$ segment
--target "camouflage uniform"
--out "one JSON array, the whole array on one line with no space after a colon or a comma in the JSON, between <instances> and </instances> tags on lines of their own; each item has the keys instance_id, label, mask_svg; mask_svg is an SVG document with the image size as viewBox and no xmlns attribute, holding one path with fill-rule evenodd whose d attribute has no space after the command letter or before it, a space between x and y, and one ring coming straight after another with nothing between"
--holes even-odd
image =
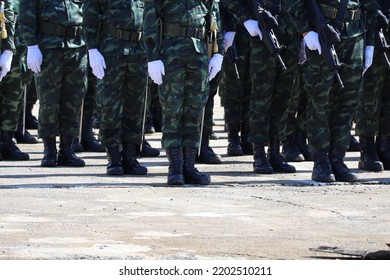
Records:
<instances>
[{"instance_id":1,"label":"camouflage uniform","mask_svg":"<svg viewBox=\"0 0 390 280\"><path fill-rule=\"evenodd\" d=\"M366 45L374 45L374 35L373 31L375 27L377 11L377 4L375 0L349 1L347 9L355 12L348 12L345 22L345 26L341 34L341 42L334 44L340 60L346 64L339 72L345 88L341 89L335 80L334 72L330 70L325 61L316 51L307 51L307 65L304 69L303 77L305 89L309 97L307 109L307 128L309 144L315 165L313 170L312 179L319 181L332 181L336 180L341 181L353 181L357 180L356 176L348 170L343 161L348 146L352 119L358 106L359 88L362 81L363 57L363 34L365 30L360 14L363 9L367 14L367 26ZM300 34L312 30L309 24L303 0L294 0L290 6L297 27ZM327 6L334 10L340 5L338 0L320 0L319 4ZM324 14L325 18L330 22L332 20L328 13Z\"/></svg>"},{"instance_id":2,"label":"camouflage uniform","mask_svg":"<svg viewBox=\"0 0 390 280\"><path fill-rule=\"evenodd\" d=\"M359 168L370 171L379 171L383 170L382 162L386 170L390 170L390 83L389 66L383 53L385 51L379 41L379 29L382 28L386 41L390 43L390 30L385 26L378 26L376 32L376 42L374 58L372 67L368 69L364 76L364 85L362 94L360 98L359 110L357 116L357 124L356 128L361 144L361 157L359 163ZM380 9L387 18L390 19L390 5L389 1L379 0ZM376 142L378 147L375 147L374 138L377 134Z\"/></svg>"},{"instance_id":3,"label":"camouflage uniform","mask_svg":"<svg viewBox=\"0 0 390 280\"><path fill-rule=\"evenodd\" d=\"M292 94L291 90L296 73L298 60L298 46L299 38L296 32L292 27L292 23L290 17L284 10L288 5L279 1L276 10L274 1L261 1L262 7L269 11L277 18L279 25L275 32L281 44L287 46L281 54L288 70L283 71L275 56L271 55L266 46L258 37L251 37L250 44L250 72L252 84L250 100L250 124L251 130L249 139L254 144L254 172L259 173L285 172L288 173L295 172L295 168L284 161L279 152L280 143L279 136L284 127L282 123L283 117L287 110ZM254 17L249 14L252 7L250 4L243 5L241 1L222 1L232 14L242 23ZM264 145L269 141L268 158L265 158L264 149Z\"/></svg>"},{"instance_id":4,"label":"camouflage uniform","mask_svg":"<svg viewBox=\"0 0 390 280\"><path fill-rule=\"evenodd\" d=\"M5 1L5 7L6 27L8 35L7 41L2 39L2 50L12 50L14 53L10 72L4 78L0 85L0 113L1 143L2 141L1 150L2 157L7 160L29 160L29 155L20 151L18 147L14 144L12 140L14 132L17 128L23 95L21 88L21 60L23 49L21 46L20 41L15 35L15 19L18 12L18 1Z\"/></svg>"},{"instance_id":5,"label":"camouflage uniform","mask_svg":"<svg viewBox=\"0 0 390 280\"><path fill-rule=\"evenodd\" d=\"M176 184L184 184L182 166L179 162L182 155L182 147L184 155L184 176L187 183L195 182L208 184L211 179L204 177L200 180L191 180L190 174L194 174L193 161L195 161L196 151L199 146L200 126L203 108L209 95L209 86L207 74L208 62L207 46L205 40L205 34L206 18L210 10L210 1L202 0L192 0L176 1L172 0L156 1L145 0L144 26L145 38L145 45L149 61L162 60L165 66L165 73L162 84L159 88L159 93L163 116L162 127L162 147L167 149L168 157L177 159L175 163L179 179ZM159 22L162 23L160 35ZM171 174L168 174L168 182Z\"/></svg>"},{"instance_id":6,"label":"camouflage uniform","mask_svg":"<svg viewBox=\"0 0 390 280\"><path fill-rule=\"evenodd\" d=\"M146 57L141 43L144 2L140 0L135 1L101 0L86 0L84 10L84 22L88 50L98 49L104 57L107 66L105 75L102 80L97 79L97 102L100 109L101 120L99 133L101 142L107 149L109 164L107 168L107 175L133 174L143 175L147 173L146 167L140 166L135 158L137 145L142 144L142 117L146 77Z\"/></svg>"},{"instance_id":7,"label":"camouflage uniform","mask_svg":"<svg viewBox=\"0 0 390 280\"><path fill-rule=\"evenodd\" d=\"M81 27L82 21L82 1L54 0L50 1L38 0L20 0L20 20L22 37L24 42L28 47L38 45L42 52L43 58L41 67L42 71L35 75L36 88L40 106L39 115L38 136L43 138L45 146L44 158L42 164L44 166L55 166L55 160L53 156L56 152L55 143L55 136L60 134L60 147L58 165L84 166L84 162L76 157L71 151L71 146L74 138L78 136L79 130L80 109L87 87L87 59L83 32ZM49 155L49 162L45 161Z\"/></svg>"},{"instance_id":8,"label":"camouflage uniform","mask_svg":"<svg viewBox=\"0 0 390 280\"><path fill-rule=\"evenodd\" d=\"M223 65L224 75L220 88L221 94L223 98L224 115L225 123L228 135L228 141L227 154L230 156L236 156L244 154L253 154L252 144L248 141L249 133L249 109L251 86L249 67L250 63L249 59L250 53L250 36L244 27L240 24L233 23L229 12L222 5L221 12L223 16L223 31L226 32L232 31L236 33L234 40L238 58L232 57L232 49L228 49ZM236 63L239 79L237 76L235 65ZM240 131L241 141L239 135Z\"/></svg>"}]
</instances>

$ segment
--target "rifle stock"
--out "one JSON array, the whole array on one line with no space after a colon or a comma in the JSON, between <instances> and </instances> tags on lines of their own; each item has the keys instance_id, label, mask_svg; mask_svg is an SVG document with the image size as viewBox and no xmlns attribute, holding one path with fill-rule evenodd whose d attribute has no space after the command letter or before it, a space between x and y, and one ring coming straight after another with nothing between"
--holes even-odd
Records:
<instances>
[{"instance_id":1,"label":"rifle stock","mask_svg":"<svg viewBox=\"0 0 390 280\"><path fill-rule=\"evenodd\" d=\"M325 60L326 63L331 70L334 71L335 77L341 89L345 87L341 79L339 72L340 69L344 64L340 62L336 51L333 44L340 41L340 37L335 29L327 23L324 17L320 7L317 0L306 0L306 6L311 26L318 34L319 40L321 47L322 51L321 55Z\"/></svg>"}]
</instances>

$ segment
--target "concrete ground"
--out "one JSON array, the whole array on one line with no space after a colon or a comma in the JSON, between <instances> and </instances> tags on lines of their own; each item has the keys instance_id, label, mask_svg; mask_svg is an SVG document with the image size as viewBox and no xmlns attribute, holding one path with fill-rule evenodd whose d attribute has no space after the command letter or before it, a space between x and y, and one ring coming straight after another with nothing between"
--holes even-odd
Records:
<instances>
[{"instance_id":1,"label":"concrete ground","mask_svg":"<svg viewBox=\"0 0 390 280\"><path fill-rule=\"evenodd\" d=\"M293 163L297 169L296 174L282 174L260 175L252 172L252 156L226 157L227 138L223 128L223 109L216 107L215 130L221 139L210 141L214 150L223 156L223 165L198 165L199 170L208 172L212 177L212 184L207 186L166 187L167 161L163 150L159 158L143 158L139 160L149 168L148 176L130 176L110 177L105 174L106 161L105 154L89 153L78 154L86 161L86 168L40 168L43 147L42 143L35 145L19 145L22 151L29 151L31 159L25 162L0 161L0 259L301 259L346 257L339 254L313 250L323 245L350 252L374 252L389 249L385 244L390 242L390 171L375 173L363 172L357 169L359 152L347 152L346 164L359 175L360 181L354 184L344 183L321 184L311 180L312 162ZM146 136L153 147L160 147L160 133Z\"/></svg>"}]
</instances>

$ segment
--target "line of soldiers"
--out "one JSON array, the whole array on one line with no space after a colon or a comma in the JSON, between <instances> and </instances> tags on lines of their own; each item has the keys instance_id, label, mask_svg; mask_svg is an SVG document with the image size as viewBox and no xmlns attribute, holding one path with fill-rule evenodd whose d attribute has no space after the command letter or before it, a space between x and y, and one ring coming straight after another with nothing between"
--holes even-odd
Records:
<instances>
[{"instance_id":1,"label":"line of soldiers","mask_svg":"<svg viewBox=\"0 0 390 280\"><path fill-rule=\"evenodd\" d=\"M7 11L20 4L18 21L23 44L27 49L27 67L33 71L39 102L39 118L38 135L44 142L43 167L53 167L57 165L84 166L85 162L75 155L72 145L79 134L82 103L88 87L88 63L96 81L94 87L101 118L99 138L106 151L108 162L106 173L110 175L147 175L147 168L138 162L139 148L144 142L144 117L151 82L157 84L162 113L162 147L166 152L169 163L167 184L171 185L194 184L210 184L211 177L195 168L196 161L215 165L222 162L221 157L214 153L209 143L212 131L212 117L213 99L219 90L225 112L225 121L228 138L227 154L231 156L254 155L253 171L260 174L292 173L297 171L288 161L314 160L312 179L319 182L358 181L357 177L344 163L345 153L349 146L352 123L355 119L361 146L361 155L358 166L364 170L375 171L388 170L390 159L390 99L387 93L388 66L386 38L390 36L388 29L390 12L388 1L372 0L142 0L52 0L15 0L5 2ZM1 60L2 75L6 73L16 49L8 44L3 46ZM8 147L16 127L4 132L2 127L2 147ZM10 15L6 23L12 27L15 17ZM60 136L59 152L56 146L56 136ZM13 37L11 29L7 41Z\"/></svg>"}]
</instances>

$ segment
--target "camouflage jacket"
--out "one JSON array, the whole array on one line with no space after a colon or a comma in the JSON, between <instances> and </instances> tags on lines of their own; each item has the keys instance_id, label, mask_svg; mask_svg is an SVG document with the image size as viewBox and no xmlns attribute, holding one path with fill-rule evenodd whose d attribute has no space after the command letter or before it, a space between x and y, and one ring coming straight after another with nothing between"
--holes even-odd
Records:
<instances>
[{"instance_id":1,"label":"camouflage jacket","mask_svg":"<svg viewBox=\"0 0 390 280\"><path fill-rule=\"evenodd\" d=\"M83 13L84 17L83 25L85 30L87 49L98 48L102 53L110 55L140 55L144 53L142 41L138 42L131 42L128 40L115 38L114 36L107 35L105 31L109 28L118 32L125 31L132 31L142 33L142 28L144 4L143 0L85 0ZM139 38L141 39L141 34Z\"/></svg>"},{"instance_id":2,"label":"camouflage jacket","mask_svg":"<svg viewBox=\"0 0 390 280\"><path fill-rule=\"evenodd\" d=\"M83 32L75 35L62 36L49 34L44 30L40 30L40 26L47 23L52 26L65 27L82 27L82 12L83 0L20 0L20 12L19 19L21 34L23 41L27 46L38 45L42 48L48 49L53 48L77 48L85 45Z\"/></svg>"},{"instance_id":3,"label":"camouflage jacket","mask_svg":"<svg viewBox=\"0 0 390 280\"><path fill-rule=\"evenodd\" d=\"M4 39L0 39L0 48L1 52L5 50L11 50L15 53L16 49L15 48L15 44L14 40L15 34L15 17L13 1L9 0L4 0L4 6L5 24L8 37Z\"/></svg>"},{"instance_id":4,"label":"camouflage jacket","mask_svg":"<svg viewBox=\"0 0 390 280\"><path fill-rule=\"evenodd\" d=\"M214 0L214 4L211 8L211 0L184 0L180 1L172 0L164 0L158 1L148 0L144 0L145 4L144 17L144 39L146 52L148 57L148 61L159 60L162 41L171 41L167 45L171 44L170 49L179 55L192 55L193 51L200 53L206 53L207 49L206 44L201 39L192 37L177 37L165 38L160 34L161 28L160 24L164 25L165 23L179 25L183 27L208 28L209 19L213 16L219 24L219 31L222 29L220 27L219 4L219 0ZM220 31L218 34L217 39L218 49L218 53L222 53L222 43L223 37Z\"/></svg>"}]
</instances>

